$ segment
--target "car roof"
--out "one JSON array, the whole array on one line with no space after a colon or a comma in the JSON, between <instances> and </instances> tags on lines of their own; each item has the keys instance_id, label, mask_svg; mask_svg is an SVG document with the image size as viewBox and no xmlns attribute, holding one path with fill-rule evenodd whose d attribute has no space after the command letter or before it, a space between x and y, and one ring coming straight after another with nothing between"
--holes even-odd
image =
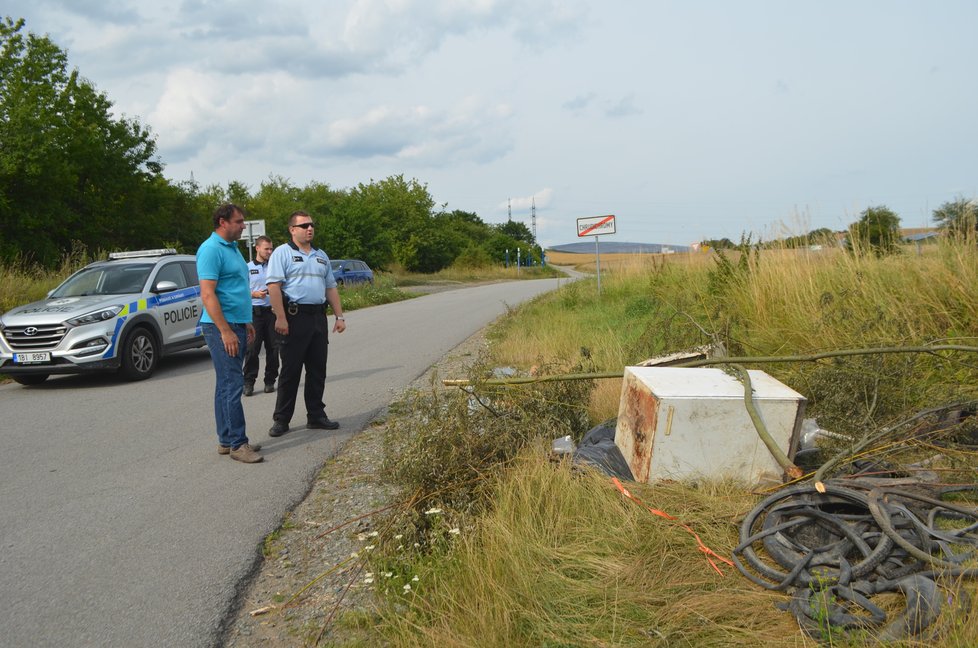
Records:
<instances>
[{"instance_id":1,"label":"car roof","mask_svg":"<svg viewBox=\"0 0 978 648\"><path fill-rule=\"evenodd\" d=\"M115 259L107 259L91 263L86 267L135 264L156 264L165 260L192 261L196 260L195 255L181 254L161 254L159 255L152 255Z\"/></svg>"}]
</instances>

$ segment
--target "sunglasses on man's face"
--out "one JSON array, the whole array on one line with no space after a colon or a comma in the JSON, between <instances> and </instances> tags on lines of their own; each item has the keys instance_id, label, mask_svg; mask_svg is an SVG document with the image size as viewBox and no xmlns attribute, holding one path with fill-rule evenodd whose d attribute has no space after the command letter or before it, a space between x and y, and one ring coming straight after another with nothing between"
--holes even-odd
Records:
<instances>
[{"instance_id":1,"label":"sunglasses on man's face","mask_svg":"<svg viewBox=\"0 0 978 648\"><path fill-rule=\"evenodd\" d=\"M306 229L311 228L315 226L313 222L309 222L307 223L303 223L294 225L293 227L301 228L302 229Z\"/></svg>"}]
</instances>

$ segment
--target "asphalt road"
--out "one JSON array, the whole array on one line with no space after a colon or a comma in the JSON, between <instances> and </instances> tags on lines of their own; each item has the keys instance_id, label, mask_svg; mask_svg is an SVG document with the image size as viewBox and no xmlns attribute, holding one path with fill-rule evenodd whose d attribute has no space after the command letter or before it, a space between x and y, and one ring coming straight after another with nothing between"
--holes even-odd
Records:
<instances>
[{"instance_id":1,"label":"asphalt road","mask_svg":"<svg viewBox=\"0 0 978 648\"><path fill-rule=\"evenodd\" d=\"M445 353L512 306L568 280L532 280L459 289L348 313L346 333L331 336L326 394L327 414L343 425L337 432L305 430L301 401L292 425L302 426L277 440L267 437L275 395L259 393L244 400L250 440L263 443L264 464L244 465L217 454L213 418L214 376L207 349L184 352L165 361L149 381L128 384L111 375L53 377L39 387L26 388L12 383L0 386L0 485L0 646L211 646L217 644L239 587L259 560L261 540L278 526L284 514L304 498L316 472L344 441L364 427L399 391Z\"/></svg>"}]
</instances>

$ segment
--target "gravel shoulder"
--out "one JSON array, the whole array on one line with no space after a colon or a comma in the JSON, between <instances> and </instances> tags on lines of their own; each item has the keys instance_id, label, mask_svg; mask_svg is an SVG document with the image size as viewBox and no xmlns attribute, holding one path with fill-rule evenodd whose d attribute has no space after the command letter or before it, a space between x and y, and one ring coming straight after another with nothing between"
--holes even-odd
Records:
<instances>
[{"instance_id":1,"label":"gravel shoulder","mask_svg":"<svg viewBox=\"0 0 978 648\"><path fill-rule=\"evenodd\" d=\"M231 648L311 646L329 618L341 619L345 612L370 610L372 598L356 560L350 560L351 555L364 546L361 536L373 531L374 512L392 503L392 490L377 478L383 455L386 411L347 442L336 455L327 460L304 500L287 514L280 529L265 540L264 557L258 560L252 577L241 587L235 612L228 623L222 645ZM433 377L462 377L486 346L484 335L481 331L456 347L409 386L406 391L429 386ZM322 643L334 644L356 639L356 632L343 623L333 622Z\"/></svg>"}]
</instances>

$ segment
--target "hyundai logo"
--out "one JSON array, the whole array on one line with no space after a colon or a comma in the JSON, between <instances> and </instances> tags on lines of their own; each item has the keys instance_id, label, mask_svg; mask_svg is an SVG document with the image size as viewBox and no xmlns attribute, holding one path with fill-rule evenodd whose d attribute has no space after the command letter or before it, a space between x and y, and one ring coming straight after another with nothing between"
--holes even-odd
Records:
<instances>
[{"instance_id":1,"label":"hyundai logo","mask_svg":"<svg viewBox=\"0 0 978 648\"><path fill-rule=\"evenodd\" d=\"M27 336L33 336L37 334L38 332L38 328L33 326L31 326L24 329L24 334Z\"/></svg>"}]
</instances>

